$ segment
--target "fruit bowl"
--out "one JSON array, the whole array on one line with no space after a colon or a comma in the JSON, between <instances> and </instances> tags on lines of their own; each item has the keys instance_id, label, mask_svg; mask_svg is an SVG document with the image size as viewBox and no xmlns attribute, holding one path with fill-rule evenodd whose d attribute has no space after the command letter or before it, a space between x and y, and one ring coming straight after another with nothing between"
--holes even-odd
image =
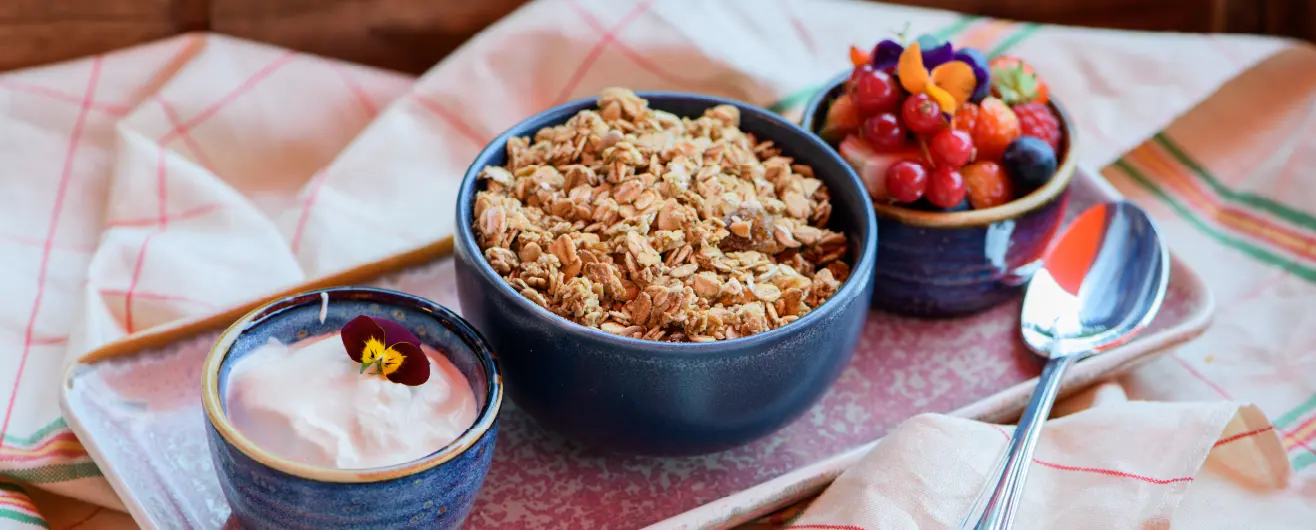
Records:
<instances>
[{"instance_id":1,"label":"fruit bowl","mask_svg":"<svg viewBox=\"0 0 1316 530\"><path fill-rule=\"evenodd\" d=\"M821 136L855 167L868 187L879 222L877 265L875 269L873 305L890 312L921 317L946 317L967 315L987 309L1016 296L1035 270L1038 261L1062 223L1070 183L1076 169L1075 136L1071 122L1061 106L1048 98L1043 105L1055 116L1056 146L1048 166L1029 166L1028 157L1008 158L1048 142L1019 135L1004 152L994 172L996 194L990 180L982 178L976 151L971 156L975 161L959 168L960 194L934 190L935 174L921 176L924 186L915 201L903 203L892 196L908 190L885 186L894 180L892 166L915 159L931 167L934 159L955 158L954 148L939 154L928 138L937 136L897 131L914 146L878 148L884 141L879 136L894 128L907 127L906 120L884 123L876 119L860 131L841 137L827 118L834 102L853 90L855 71L847 71L833 80L807 104L802 121L804 128ZM902 102L893 111L897 116L914 97L897 86ZM1008 160L1019 164L1023 169L1002 170ZM999 193L1000 187L1016 189L1013 195ZM868 131L878 141L869 143L863 133ZM952 131L956 121L949 119L944 129ZM953 138L938 145L955 147ZM872 56L879 56L883 45L879 43ZM943 204L931 204L933 197ZM899 68L888 69L893 76Z\"/></svg>"}]
</instances>

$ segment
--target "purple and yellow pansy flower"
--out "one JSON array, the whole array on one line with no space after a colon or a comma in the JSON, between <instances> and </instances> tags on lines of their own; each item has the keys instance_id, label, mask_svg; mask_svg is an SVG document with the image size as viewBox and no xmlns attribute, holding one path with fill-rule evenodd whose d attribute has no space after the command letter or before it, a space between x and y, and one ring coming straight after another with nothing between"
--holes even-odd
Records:
<instances>
[{"instance_id":1,"label":"purple and yellow pansy flower","mask_svg":"<svg viewBox=\"0 0 1316 530\"><path fill-rule=\"evenodd\" d=\"M417 386L425 383L430 378L430 366L419 340L405 327L391 320L370 317L362 315L348 322L341 330L340 336L350 358L361 365L360 370L363 375L369 369L375 369L369 374L382 376L392 382L410 386Z\"/></svg>"},{"instance_id":2,"label":"purple and yellow pansy flower","mask_svg":"<svg viewBox=\"0 0 1316 530\"><path fill-rule=\"evenodd\" d=\"M932 100L936 101L942 112L952 114L963 104L971 99L978 87L979 81L973 65L956 59L949 44L937 47L933 57L927 57L920 48L920 44L917 40L908 46L900 53L896 68L897 75L903 87L912 94L927 94ZM924 59L932 59L931 63Z\"/></svg>"},{"instance_id":3,"label":"purple and yellow pansy flower","mask_svg":"<svg viewBox=\"0 0 1316 530\"><path fill-rule=\"evenodd\" d=\"M951 43L937 39L929 35L922 35L907 47L892 39L881 40L869 53L851 47L851 59L856 67L866 63L875 69L892 71L901 81L903 88L912 93L927 93L947 114L951 114L966 101L978 101L988 95L990 80L987 60L980 51L972 48L955 49ZM961 99L965 87L972 85L967 99Z\"/></svg>"}]
</instances>

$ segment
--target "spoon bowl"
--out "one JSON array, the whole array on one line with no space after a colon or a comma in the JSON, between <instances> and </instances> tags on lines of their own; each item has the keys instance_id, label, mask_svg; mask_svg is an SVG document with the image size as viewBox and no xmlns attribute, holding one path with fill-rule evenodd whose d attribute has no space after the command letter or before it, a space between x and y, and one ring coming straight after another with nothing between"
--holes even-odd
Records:
<instances>
[{"instance_id":1,"label":"spoon bowl","mask_svg":"<svg viewBox=\"0 0 1316 530\"><path fill-rule=\"evenodd\" d=\"M998 480L990 482L973 507L961 528L1001 530L1010 527L1016 512L1036 444L1059 390L1064 371L1075 362L1127 341L1148 325L1160 309L1169 281L1169 253L1147 214L1132 203L1121 201L1094 205L1074 220L1044 255L1042 266L1028 285L1021 315L1021 335L1031 351L1049 359L1039 377L1038 387L1013 434L1001 463L997 467Z\"/></svg>"},{"instance_id":2,"label":"spoon bowl","mask_svg":"<svg viewBox=\"0 0 1316 530\"><path fill-rule=\"evenodd\" d=\"M1021 315L1022 339L1033 352L1043 356L1078 355L1085 357L1104 351L1125 341L1147 326L1159 310L1168 284L1170 262L1167 248L1162 244L1153 224L1142 209L1128 201L1100 204L1082 213L1053 244L1044 257L1042 266L1027 288Z\"/></svg>"}]
</instances>

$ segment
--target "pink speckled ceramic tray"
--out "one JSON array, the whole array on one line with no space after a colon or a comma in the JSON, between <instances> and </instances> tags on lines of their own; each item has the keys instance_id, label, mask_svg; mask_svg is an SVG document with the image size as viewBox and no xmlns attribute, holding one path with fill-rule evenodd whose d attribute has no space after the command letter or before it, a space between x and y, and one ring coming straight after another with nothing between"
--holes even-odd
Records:
<instances>
[{"instance_id":1,"label":"pink speckled ceramic tray","mask_svg":"<svg viewBox=\"0 0 1316 530\"><path fill-rule=\"evenodd\" d=\"M990 420L1005 420L1022 409L1041 365L1025 351L1017 336L1017 301L973 317L941 321L919 321L872 313L854 359L832 390L804 416L771 437L725 453L693 458L645 458L602 455L543 431L510 402L505 404L494 463L467 526L474 529L563 528L633 528L653 524L665 527L718 528L743 522L816 492L899 421L924 411L950 412ZM138 522L146 528L211 530L225 526L230 510L220 493L206 445L199 396L200 365L219 331L260 302L117 343L88 354L69 369L60 395L66 418ZM1068 389L1081 387L1201 333L1209 321L1212 299L1196 274L1175 257L1170 290L1163 309L1147 333L1119 349L1079 364L1067 375ZM448 241L297 288L303 290L337 284L367 284L410 292L458 309ZM1082 171L1075 180L1070 213L1116 195L1105 182Z\"/></svg>"}]
</instances>

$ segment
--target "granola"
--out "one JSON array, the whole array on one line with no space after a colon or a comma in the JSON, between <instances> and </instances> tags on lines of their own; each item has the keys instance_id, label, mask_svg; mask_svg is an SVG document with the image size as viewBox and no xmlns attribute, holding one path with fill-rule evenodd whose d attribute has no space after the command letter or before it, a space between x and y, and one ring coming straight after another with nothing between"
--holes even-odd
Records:
<instances>
[{"instance_id":1,"label":"granola","mask_svg":"<svg viewBox=\"0 0 1316 530\"><path fill-rule=\"evenodd\" d=\"M827 188L807 166L794 164L771 143L739 130L739 109L729 105L715 106L694 120L651 108L629 89L613 88L602 91L597 108L579 112L564 124L539 130L533 138L513 137L507 144L508 165L484 167L479 176L483 185L474 205L475 232L486 261L519 293L556 314L580 324L618 335L656 341L701 342L742 337L790 324L833 296L849 275L847 237L826 227L832 209Z\"/></svg>"}]
</instances>

